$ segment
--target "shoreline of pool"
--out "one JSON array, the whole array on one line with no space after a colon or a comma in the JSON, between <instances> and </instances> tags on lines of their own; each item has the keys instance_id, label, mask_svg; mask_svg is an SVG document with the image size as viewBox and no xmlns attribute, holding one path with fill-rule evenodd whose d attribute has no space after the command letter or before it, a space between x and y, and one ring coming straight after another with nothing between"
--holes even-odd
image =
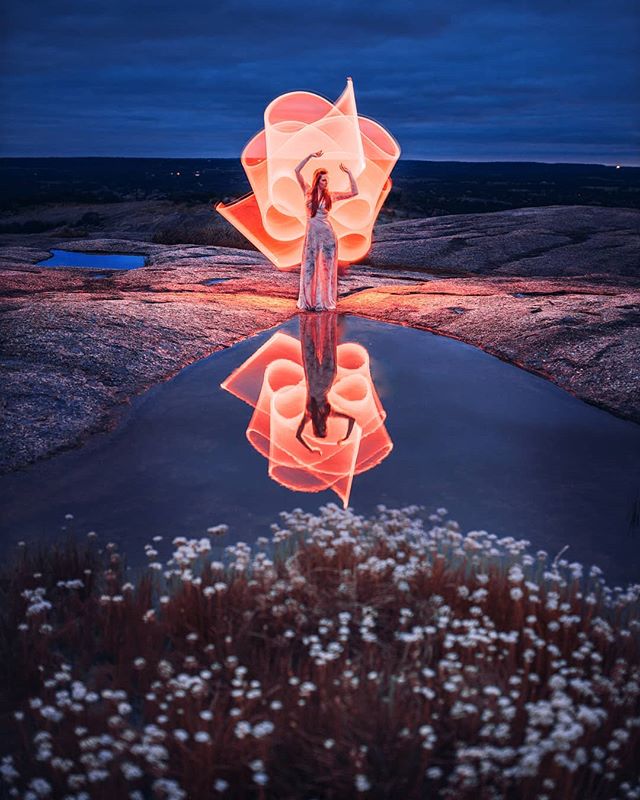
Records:
<instances>
[{"instance_id":1,"label":"shoreline of pool","mask_svg":"<svg viewBox=\"0 0 640 800\"><path fill-rule=\"evenodd\" d=\"M4 342L5 378L1 398L5 412L0 437L4 459L0 464L0 472L9 472L83 443L96 432L112 429L132 399L174 376L186 366L292 318L296 313L298 274L277 272L258 252L191 245L166 246L137 241L96 239L57 243L58 249L147 254L148 265L131 270L119 270L97 281L94 268L36 267L42 248L8 247L0 268L0 327ZM356 264L340 280L339 311L374 320L407 326L461 341L549 381L578 398L623 419L640 423L637 328L640 303L640 280L632 276L532 277L481 275L458 277Z\"/></svg>"}]
</instances>

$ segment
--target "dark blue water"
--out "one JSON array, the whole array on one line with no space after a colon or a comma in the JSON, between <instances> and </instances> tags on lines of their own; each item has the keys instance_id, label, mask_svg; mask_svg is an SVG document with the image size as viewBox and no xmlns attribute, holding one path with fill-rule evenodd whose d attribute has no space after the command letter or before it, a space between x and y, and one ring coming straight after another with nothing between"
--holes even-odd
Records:
<instances>
[{"instance_id":1,"label":"dark blue water","mask_svg":"<svg viewBox=\"0 0 640 800\"><path fill-rule=\"evenodd\" d=\"M387 414L386 425L395 447L379 466L354 478L350 504L358 513L371 513L379 502L392 507L420 502L429 508L446 507L464 530L484 529L496 535L530 539L534 549L546 549L552 556L568 544L564 559L601 566L609 583L640 579L640 534L631 521L640 486L640 427L580 401L549 382L458 341L425 332L344 315L339 319L341 341L358 341L369 350L374 383ZM314 511L322 502L340 502L330 490L319 494L292 492L268 478L267 461L247 442L246 429L253 409L221 388L220 383L274 333L273 329L185 368L173 379L148 391L134 402L114 433L95 435L87 445L0 478L1 540L5 552L20 539L56 537L67 512L75 514L71 526L82 535L96 529L104 541L117 541L133 565L144 561L143 544L158 534L166 537L159 547L161 559L171 552L170 539L177 535L204 536L207 527L223 522L232 525L224 544L268 534L278 511L298 507ZM280 328L298 336L298 319L292 319Z\"/></svg>"},{"instance_id":2,"label":"dark blue water","mask_svg":"<svg viewBox=\"0 0 640 800\"><path fill-rule=\"evenodd\" d=\"M113 270L127 270L143 267L146 263L146 257L141 255L113 254L90 253L52 249L52 257L36 263L40 266L55 267L72 267L93 268Z\"/></svg>"}]
</instances>

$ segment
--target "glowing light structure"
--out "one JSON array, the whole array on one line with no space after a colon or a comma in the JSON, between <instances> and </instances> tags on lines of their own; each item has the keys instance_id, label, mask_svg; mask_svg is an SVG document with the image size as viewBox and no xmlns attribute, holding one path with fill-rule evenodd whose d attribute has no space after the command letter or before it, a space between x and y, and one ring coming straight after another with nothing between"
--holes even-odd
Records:
<instances>
[{"instance_id":1,"label":"glowing light structure","mask_svg":"<svg viewBox=\"0 0 640 800\"><path fill-rule=\"evenodd\" d=\"M386 415L372 381L368 352L362 345L355 343L339 344L336 350L337 375L326 397L332 408L355 419L351 434L345 442L340 442L346 435L348 423L344 418L332 416L328 418L327 435L323 438L315 436L310 424L301 436L314 452L310 452L295 436L305 409L307 388L300 340L278 331L221 384L222 388L252 406L254 411L245 434L253 447L269 461L268 475L278 483L294 491L315 492L332 489L347 507L354 476L375 467L390 453L393 445L384 425Z\"/></svg>"},{"instance_id":2,"label":"glowing light structure","mask_svg":"<svg viewBox=\"0 0 640 800\"><path fill-rule=\"evenodd\" d=\"M304 198L294 172L298 163L310 153L322 150L323 156L310 160L302 171L307 183L311 184L313 172L320 166L327 169L330 191L349 191L348 177L339 167L340 161L349 167L358 185L359 195L334 204L330 218L338 241L338 260L342 263L351 263L367 254L370 248L374 222L391 188L390 174L400 154L400 147L394 138L375 121L358 115L352 81L348 77L346 88L335 103L313 93L300 91L283 94L268 104L264 114L264 129L252 138L242 152L241 161L253 191L230 204L219 203L214 207L279 268L286 271L295 269L301 262L306 220Z\"/></svg>"}]
</instances>

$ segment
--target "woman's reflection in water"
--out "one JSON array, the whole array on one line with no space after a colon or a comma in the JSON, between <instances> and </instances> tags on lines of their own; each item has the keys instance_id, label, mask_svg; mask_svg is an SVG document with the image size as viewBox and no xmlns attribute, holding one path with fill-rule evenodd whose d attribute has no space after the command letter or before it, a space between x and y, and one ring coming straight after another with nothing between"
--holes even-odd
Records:
<instances>
[{"instance_id":1,"label":"woman's reflection in water","mask_svg":"<svg viewBox=\"0 0 640 800\"><path fill-rule=\"evenodd\" d=\"M330 416L345 418L349 422L345 437L338 442L344 443L351 434L356 418L334 410L331 406L327 398L337 374L337 311L328 310L321 313L313 312L302 312L299 316L301 345L307 392L305 409L295 437L311 452L322 452L309 446L302 436L305 426L311 420L314 437L323 438L327 437L327 424Z\"/></svg>"}]
</instances>

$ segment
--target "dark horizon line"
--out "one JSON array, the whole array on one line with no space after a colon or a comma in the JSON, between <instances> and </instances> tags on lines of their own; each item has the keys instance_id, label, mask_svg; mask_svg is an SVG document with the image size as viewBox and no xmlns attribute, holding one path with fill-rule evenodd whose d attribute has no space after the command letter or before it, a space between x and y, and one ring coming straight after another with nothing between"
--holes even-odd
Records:
<instances>
[{"instance_id":1,"label":"dark horizon line","mask_svg":"<svg viewBox=\"0 0 640 800\"><path fill-rule=\"evenodd\" d=\"M471 164L536 164L557 166L561 165L582 166L598 166L614 168L623 167L635 169L640 168L640 161L636 164L629 164L621 162L615 163L564 161L543 161L512 159L482 160L448 159L405 158L401 156L397 161L410 162L452 164L466 163ZM14 156L0 155L0 161L11 160L46 159L94 159L109 160L113 159L120 160L128 159L135 160L178 160L183 161L222 160L239 162L241 157L223 156L126 156L112 155L108 156L74 155L49 155L27 156Z\"/></svg>"}]
</instances>

